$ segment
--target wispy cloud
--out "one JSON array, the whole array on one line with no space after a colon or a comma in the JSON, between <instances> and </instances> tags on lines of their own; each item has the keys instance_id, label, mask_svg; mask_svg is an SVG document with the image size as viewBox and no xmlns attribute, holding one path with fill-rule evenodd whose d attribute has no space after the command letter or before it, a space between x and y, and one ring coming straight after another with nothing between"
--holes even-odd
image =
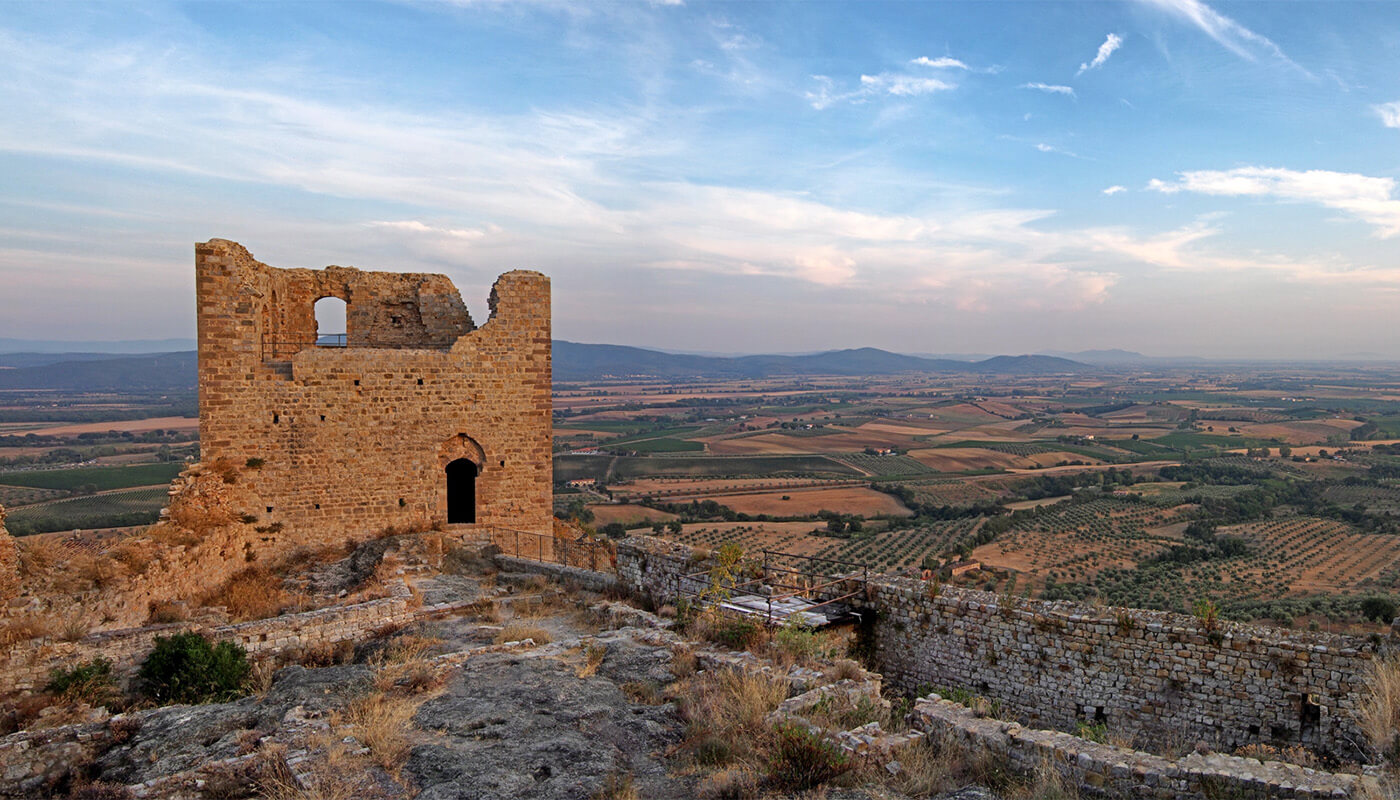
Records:
<instances>
[{"instance_id":1,"label":"wispy cloud","mask_svg":"<svg viewBox=\"0 0 1400 800\"><path fill-rule=\"evenodd\" d=\"M860 79L862 86L876 92L881 92L897 96L915 96L954 89L954 85L942 80L895 73L881 73L877 75L861 75Z\"/></svg>"},{"instance_id":2,"label":"wispy cloud","mask_svg":"<svg viewBox=\"0 0 1400 800\"><path fill-rule=\"evenodd\" d=\"M962 61L951 57L940 57L935 59L931 59L925 56L921 56L910 61L911 64L935 68L970 70L970 67Z\"/></svg>"},{"instance_id":3,"label":"wispy cloud","mask_svg":"<svg viewBox=\"0 0 1400 800\"><path fill-rule=\"evenodd\" d=\"M1154 179L1149 182L1147 189L1171 194L1184 191L1217 196L1239 196L1272 197L1286 201L1309 202L1342 211L1376 228L1377 235L1384 238L1400 235L1400 201L1394 198L1397 182L1393 178L1320 170L1297 171L1280 168L1243 167L1224 171L1205 170L1178 173L1178 180L1171 182Z\"/></svg>"},{"instance_id":4,"label":"wispy cloud","mask_svg":"<svg viewBox=\"0 0 1400 800\"><path fill-rule=\"evenodd\" d=\"M885 73L873 75L860 75L859 88L843 91L837 89L834 81L826 75L812 75L818 87L803 94L814 109L822 110L843 102L861 103L879 95L888 95L898 97L911 97L956 89L956 85L944 80L901 73Z\"/></svg>"},{"instance_id":5,"label":"wispy cloud","mask_svg":"<svg viewBox=\"0 0 1400 800\"><path fill-rule=\"evenodd\" d=\"M1017 88L1036 90L1048 93L1059 94L1075 97L1075 91L1072 87L1063 85L1055 85L1038 82L1023 83Z\"/></svg>"},{"instance_id":6,"label":"wispy cloud","mask_svg":"<svg viewBox=\"0 0 1400 800\"><path fill-rule=\"evenodd\" d=\"M1096 55L1092 61L1087 63L1081 63L1077 74L1081 74L1088 70L1100 68L1115 51L1121 47L1123 39L1115 33L1110 32L1103 43L1099 47Z\"/></svg>"},{"instance_id":7,"label":"wispy cloud","mask_svg":"<svg viewBox=\"0 0 1400 800\"><path fill-rule=\"evenodd\" d=\"M1106 195L1113 195L1127 191L1125 187L1121 185L1112 185L1102 190L1102 193Z\"/></svg>"},{"instance_id":8,"label":"wispy cloud","mask_svg":"<svg viewBox=\"0 0 1400 800\"><path fill-rule=\"evenodd\" d=\"M1249 61L1256 61L1262 56L1272 58L1287 64L1312 77L1310 73L1287 57L1281 48L1271 40L1245 27L1229 17L1219 13L1200 0L1138 0L1140 2L1160 8L1192 24L1231 52Z\"/></svg>"},{"instance_id":9,"label":"wispy cloud","mask_svg":"<svg viewBox=\"0 0 1400 800\"><path fill-rule=\"evenodd\" d=\"M1378 104L1372 106L1373 111L1378 115L1385 126L1391 128L1400 128L1400 101Z\"/></svg>"}]
</instances>

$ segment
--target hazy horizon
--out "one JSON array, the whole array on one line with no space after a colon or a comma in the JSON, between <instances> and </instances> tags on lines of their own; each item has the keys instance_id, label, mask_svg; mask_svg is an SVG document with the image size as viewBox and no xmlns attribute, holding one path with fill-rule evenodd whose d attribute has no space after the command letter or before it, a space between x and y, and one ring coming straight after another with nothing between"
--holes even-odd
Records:
<instances>
[{"instance_id":1,"label":"hazy horizon","mask_svg":"<svg viewBox=\"0 0 1400 800\"><path fill-rule=\"evenodd\" d=\"M603 5L543 2L411 2L380 4L6 4L0 46L12 78L0 85L0 207L0 338L92 340L185 338L194 334L193 243L229 237L274 267L343 265L450 275L479 323L493 277L511 268L538 268L553 278L555 337L688 352L793 353L869 346L902 353L1040 353L1122 348L1154 356L1310 360L1367 352L1400 358L1394 311L1400 298L1400 80L1400 20L1385 4L1340 2L1272 4L1158 0L1112 2L835 4L657 2Z\"/></svg>"}]
</instances>

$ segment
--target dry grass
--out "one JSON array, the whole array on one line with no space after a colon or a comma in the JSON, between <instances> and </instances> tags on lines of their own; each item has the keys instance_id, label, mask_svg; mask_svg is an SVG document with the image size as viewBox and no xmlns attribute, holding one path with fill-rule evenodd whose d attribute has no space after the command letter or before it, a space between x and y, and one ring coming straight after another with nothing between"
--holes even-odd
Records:
<instances>
[{"instance_id":1,"label":"dry grass","mask_svg":"<svg viewBox=\"0 0 1400 800\"><path fill-rule=\"evenodd\" d=\"M673 686L671 694L677 699L682 717L686 723L685 739L681 746L696 763L709 766L744 766L757 773L765 768L768 754L776 735L764 722L764 717L787 698L789 690L786 680L751 671L717 670L699 674Z\"/></svg>"},{"instance_id":2,"label":"dry grass","mask_svg":"<svg viewBox=\"0 0 1400 800\"><path fill-rule=\"evenodd\" d=\"M353 736L369 750L371 759L388 773L397 777L399 771L407 759L413 745L411 720L420 702L415 698L381 692L374 692L355 699L345 710L343 718Z\"/></svg>"},{"instance_id":3,"label":"dry grass","mask_svg":"<svg viewBox=\"0 0 1400 800\"><path fill-rule=\"evenodd\" d=\"M723 768L706 776L701 779L696 788L697 797L701 800L751 800L759 795L760 781L758 776L747 768Z\"/></svg>"},{"instance_id":4,"label":"dry grass","mask_svg":"<svg viewBox=\"0 0 1400 800\"><path fill-rule=\"evenodd\" d=\"M1377 658L1370 664L1365 677L1365 690L1362 696L1359 711L1360 726L1376 755L1393 766L1400 766L1400 658L1392 656L1388 658Z\"/></svg>"},{"instance_id":5,"label":"dry grass","mask_svg":"<svg viewBox=\"0 0 1400 800\"><path fill-rule=\"evenodd\" d=\"M640 800L631 772L616 770L606 776L602 786L591 795L591 800Z\"/></svg>"},{"instance_id":6,"label":"dry grass","mask_svg":"<svg viewBox=\"0 0 1400 800\"><path fill-rule=\"evenodd\" d=\"M57 627L53 620L46 617L36 616L28 616L13 620L0 628L0 648L8 648L20 642L53 635L57 632Z\"/></svg>"},{"instance_id":7,"label":"dry grass","mask_svg":"<svg viewBox=\"0 0 1400 800\"><path fill-rule=\"evenodd\" d=\"M550 643L552 638L548 631L541 627L517 620L507 624L494 636L494 643L499 644L522 641L532 639L537 646Z\"/></svg>"},{"instance_id":8,"label":"dry grass","mask_svg":"<svg viewBox=\"0 0 1400 800\"><path fill-rule=\"evenodd\" d=\"M263 566L253 566L236 574L219 590L205 597L201 604L205 606L224 606L234 621L247 621L278 616L294 602L294 598L283 589L281 578Z\"/></svg>"},{"instance_id":9,"label":"dry grass","mask_svg":"<svg viewBox=\"0 0 1400 800\"><path fill-rule=\"evenodd\" d=\"M578 678L587 678L594 675L606 656L607 649L605 645L594 643L587 645L584 651L584 663L575 671Z\"/></svg>"},{"instance_id":10,"label":"dry grass","mask_svg":"<svg viewBox=\"0 0 1400 800\"><path fill-rule=\"evenodd\" d=\"M418 695L439 687L443 680L428 662L433 649L442 643L442 639L410 634L397 636L369 661L374 671L374 684L377 691L384 692L400 690L412 695Z\"/></svg>"}]
</instances>

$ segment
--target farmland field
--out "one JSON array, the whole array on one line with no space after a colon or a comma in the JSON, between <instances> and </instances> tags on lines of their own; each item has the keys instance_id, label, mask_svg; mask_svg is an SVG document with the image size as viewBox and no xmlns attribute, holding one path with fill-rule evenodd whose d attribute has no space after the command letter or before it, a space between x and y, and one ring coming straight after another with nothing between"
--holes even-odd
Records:
<instances>
[{"instance_id":1,"label":"farmland field","mask_svg":"<svg viewBox=\"0 0 1400 800\"><path fill-rule=\"evenodd\" d=\"M159 511L168 500L168 488L160 486L60 500L17 508L10 512L6 525L13 535L21 535L79 528L101 528L155 523Z\"/></svg>"},{"instance_id":2,"label":"farmland field","mask_svg":"<svg viewBox=\"0 0 1400 800\"><path fill-rule=\"evenodd\" d=\"M186 466L182 463L147 464L130 466L0 472L0 485L72 490L82 486L90 486L99 491L104 490L168 483Z\"/></svg>"},{"instance_id":3,"label":"farmland field","mask_svg":"<svg viewBox=\"0 0 1400 800\"><path fill-rule=\"evenodd\" d=\"M812 516L823 510L838 510L842 513L859 515L865 517L888 516L909 516L912 512L891 495L870 489L858 488L823 488L723 495L713 495L708 498L745 514L785 517L794 516Z\"/></svg>"}]
</instances>

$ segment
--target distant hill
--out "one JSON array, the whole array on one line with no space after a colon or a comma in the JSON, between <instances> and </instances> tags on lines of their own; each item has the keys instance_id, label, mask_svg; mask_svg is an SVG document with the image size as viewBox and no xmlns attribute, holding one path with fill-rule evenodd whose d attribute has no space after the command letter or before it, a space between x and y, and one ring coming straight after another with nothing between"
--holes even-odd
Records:
<instances>
[{"instance_id":1,"label":"distant hill","mask_svg":"<svg viewBox=\"0 0 1400 800\"><path fill-rule=\"evenodd\" d=\"M80 341L60 340L32 340L0 337L0 354L30 353L35 354L125 354L130 355L174 352L196 349L196 340L188 338L149 340Z\"/></svg>"},{"instance_id":2,"label":"distant hill","mask_svg":"<svg viewBox=\"0 0 1400 800\"><path fill-rule=\"evenodd\" d=\"M196 384L196 352L189 351L131 356L99 356L98 360L68 361L0 370L0 389L31 389L74 391L163 392L177 393L194 391Z\"/></svg>"},{"instance_id":3,"label":"distant hill","mask_svg":"<svg viewBox=\"0 0 1400 800\"><path fill-rule=\"evenodd\" d=\"M729 358L671 354L627 346L582 344L557 339L554 343L554 380L559 381L579 381L610 377L688 378L695 377L756 379L766 377L808 375L875 375L911 372L939 373L1039 374L1088 371L1087 365L1066 359L1047 356L1000 356L975 362L904 355L873 348L846 349L801 356L758 355Z\"/></svg>"},{"instance_id":4,"label":"distant hill","mask_svg":"<svg viewBox=\"0 0 1400 800\"><path fill-rule=\"evenodd\" d=\"M1044 355L1000 356L974 362L903 355L873 348L846 349L807 355L760 355L724 357L673 354L627 346L586 344L555 340L553 355L555 381L581 381L608 378L643 377L661 379L711 378L726 379L750 379L812 375L858 376L909 373L964 373L1033 375L1084 372L1092 368L1076 361ZM101 353L69 354L32 353L0 355L0 389L91 391L193 392L196 384L196 355L195 351L130 355Z\"/></svg>"}]
</instances>

